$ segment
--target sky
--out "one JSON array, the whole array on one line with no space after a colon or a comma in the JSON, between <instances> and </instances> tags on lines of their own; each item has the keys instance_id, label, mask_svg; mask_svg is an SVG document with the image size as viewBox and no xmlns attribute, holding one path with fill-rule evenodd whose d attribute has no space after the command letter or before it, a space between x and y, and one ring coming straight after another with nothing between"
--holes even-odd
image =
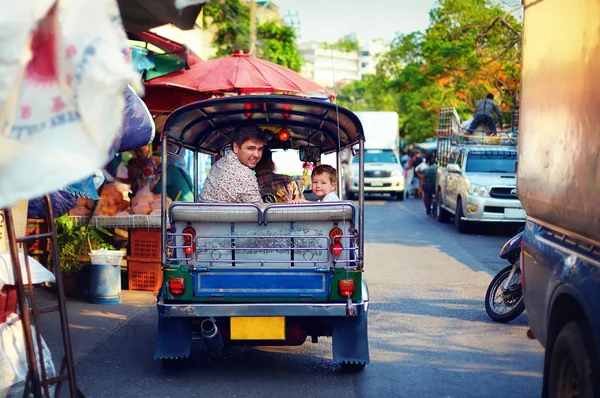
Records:
<instances>
[{"instance_id":1,"label":"sky","mask_svg":"<svg viewBox=\"0 0 600 398\"><path fill-rule=\"evenodd\" d=\"M353 33L363 33L367 39L377 39L382 38L391 42L397 32L406 33L426 29L429 24L429 12L436 0L315 0L272 0L279 8L279 13L283 18L290 10L293 14L297 12L301 25L301 33L300 42L313 41L333 43L346 34ZM277 172L285 174L296 175L302 172L296 159L280 151L276 151L272 156L278 168ZM335 157L324 161L330 164L335 163Z\"/></svg>"},{"instance_id":2,"label":"sky","mask_svg":"<svg viewBox=\"0 0 600 398\"><path fill-rule=\"evenodd\" d=\"M279 8L281 16L287 15L288 10L295 14L297 10L301 25L301 33L300 42L310 41L329 42L334 42L346 34L357 32L365 34L367 39L376 39L381 38L390 41L395 37L395 33L409 33L416 30L424 30L429 24L429 12L436 0L301 0L272 0Z\"/></svg>"}]
</instances>

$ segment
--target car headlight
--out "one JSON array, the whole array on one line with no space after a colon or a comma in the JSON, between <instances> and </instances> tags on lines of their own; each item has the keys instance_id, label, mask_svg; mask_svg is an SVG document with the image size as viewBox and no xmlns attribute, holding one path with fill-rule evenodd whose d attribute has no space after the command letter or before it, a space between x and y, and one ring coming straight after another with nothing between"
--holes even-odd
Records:
<instances>
[{"instance_id":1,"label":"car headlight","mask_svg":"<svg viewBox=\"0 0 600 398\"><path fill-rule=\"evenodd\" d=\"M403 175L400 170L392 170L391 172L391 176L394 177L398 177L402 175Z\"/></svg>"},{"instance_id":2,"label":"car headlight","mask_svg":"<svg viewBox=\"0 0 600 398\"><path fill-rule=\"evenodd\" d=\"M469 184L468 189L469 194L476 196L487 197L489 196L489 191L490 191L488 187L484 185L474 184Z\"/></svg>"}]
</instances>

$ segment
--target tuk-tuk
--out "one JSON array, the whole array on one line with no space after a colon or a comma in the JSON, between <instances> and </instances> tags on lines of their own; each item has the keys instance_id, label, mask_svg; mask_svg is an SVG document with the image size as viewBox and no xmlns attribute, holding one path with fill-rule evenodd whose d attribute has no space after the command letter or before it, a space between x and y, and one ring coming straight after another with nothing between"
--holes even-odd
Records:
<instances>
[{"instance_id":1,"label":"tuk-tuk","mask_svg":"<svg viewBox=\"0 0 600 398\"><path fill-rule=\"evenodd\" d=\"M332 337L333 360L339 362L343 371L360 371L369 363L367 320L369 297L363 274L364 258L364 219L363 170L364 134L360 121L352 111L331 103L299 97L275 95L248 95L205 100L176 109L166 120L162 135L162 178L163 208L166 208L166 185L168 148L186 149L196 153L194 169L198 171L197 152L219 157L231 145L233 128L243 123L254 123L268 134L266 145L272 149L293 149L299 152L298 162L318 163L323 154L337 153L337 169L340 176L342 168L341 150L349 149L360 156L359 172L361 179L358 206L351 201L302 203L298 204L198 203L198 183L195 187L195 203L173 202L162 218L162 253L163 283L157 299L158 323L155 356L167 363L190 356L192 340L203 339L209 349L217 351L225 345L278 346L302 345L309 336L314 344L321 337Z\"/></svg>"}]
</instances>

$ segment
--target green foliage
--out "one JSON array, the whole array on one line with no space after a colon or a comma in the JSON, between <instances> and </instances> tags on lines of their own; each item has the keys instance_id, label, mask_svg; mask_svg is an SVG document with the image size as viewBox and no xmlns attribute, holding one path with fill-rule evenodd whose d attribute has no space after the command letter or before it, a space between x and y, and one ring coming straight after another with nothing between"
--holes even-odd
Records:
<instances>
[{"instance_id":1,"label":"green foliage","mask_svg":"<svg viewBox=\"0 0 600 398\"><path fill-rule=\"evenodd\" d=\"M393 41L390 51L382 56L377 67L376 78L368 77L362 79L371 84L354 83L344 88L338 98L345 106L356 106L360 109L383 110L382 103L392 107L400 114L401 132L412 142L419 142L435 134L439 107L455 106L463 120L470 117L477 101L490 92L495 93L497 101L506 112L518 104L520 81L520 49L521 27L519 22L491 0L439 0L436 6L430 13L430 26L423 32L415 32L399 36Z\"/></svg>"},{"instance_id":2,"label":"green foliage","mask_svg":"<svg viewBox=\"0 0 600 398\"><path fill-rule=\"evenodd\" d=\"M68 215L64 215L55 219L55 223L57 238L61 270L64 275L75 275L81 268L81 264L76 257L88 254L90 248L87 241L88 237L93 250L94 249L101 249L114 250L115 247L105 241L99 230L91 227L76 227L74 221Z\"/></svg>"},{"instance_id":3,"label":"green foliage","mask_svg":"<svg viewBox=\"0 0 600 398\"><path fill-rule=\"evenodd\" d=\"M335 50L337 50L345 52L355 52L359 51L359 45L357 41L356 40L340 39L338 41L332 44L324 43L326 48L332 48Z\"/></svg>"},{"instance_id":4,"label":"green foliage","mask_svg":"<svg viewBox=\"0 0 600 398\"><path fill-rule=\"evenodd\" d=\"M217 48L216 57L230 56L233 51L240 50L248 51L250 47L250 32L249 27L250 13L249 8L242 4L240 0L228 0L224 1L218 0L209 0L204 7L204 15L205 23L210 26L215 24L217 27L213 43Z\"/></svg>"},{"instance_id":5,"label":"green foliage","mask_svg":"<svg viewBox=\"0 0 600 398\"><path fill-rule=\"evenodd\" d=\"M217 48L216 57L230 56L236 49L248 52L250 48L250 9L239 0L211 0L204 6L204 16L206 24L217 28L213 43ZM302 59L297 49L295 32L293 28L281 25L273 20L257 26L257 57L270 61L289 68L298 72L302 66Z\"/></svg>"},{"instance_id":6,"label":"green foliage","mask_svg":"<svg viewBox=\"0 0 600 398\"><path fill-rule=\"evenodd\" d=\"M298 72L301 69L303 61L298 51L296 43L296 34L294 29L290 27L277 24L275 21L270 21L258 26L257 30L258 46L257 44L258 53L258 57L283 66Z\"/></svg>"},{"instance_id":7,"label":"green foliage","mask_svg":"<svg viewBox=\"0 0 600 398\"><path fill-rule=\"evenodd\" d=\"M337 101L339 104L355 111L396 111L396 99L393 93L390 89L390 81L382 75L379 74L375 75L365 75L362 80L349 83L340 90L337 96Z\"/></svg>"}]
</instances>

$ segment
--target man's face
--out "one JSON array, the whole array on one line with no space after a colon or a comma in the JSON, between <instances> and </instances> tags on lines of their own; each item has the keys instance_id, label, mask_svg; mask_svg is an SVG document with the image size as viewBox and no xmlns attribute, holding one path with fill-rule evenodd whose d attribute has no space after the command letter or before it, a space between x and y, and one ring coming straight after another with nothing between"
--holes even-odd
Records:
<instances>
[{"instance_id":1,"label":"man's face","mask_svg":"<svg viewBox=\"0 0 600 398\"><path fill-rule=\"evenodd\" d=\"M264 146L264 142L260 141L248 140L241 145L241 147L236 143L233 144L233 150L242 164L252 169L254 169L257 164L261 158L263 151Z\"/></svg>"},{"instance_id":2,"label":"man's face","mask_svg":"<svg viewBox=\"0 0 600 398\"><path fill-rule=\"evenodd\" d=\"M139 148L134 151L134 156L135 154L136 158L142 160L148 158L149 153L149 149L148 146L144 146Z\"/></svg>"}]
</instances>

